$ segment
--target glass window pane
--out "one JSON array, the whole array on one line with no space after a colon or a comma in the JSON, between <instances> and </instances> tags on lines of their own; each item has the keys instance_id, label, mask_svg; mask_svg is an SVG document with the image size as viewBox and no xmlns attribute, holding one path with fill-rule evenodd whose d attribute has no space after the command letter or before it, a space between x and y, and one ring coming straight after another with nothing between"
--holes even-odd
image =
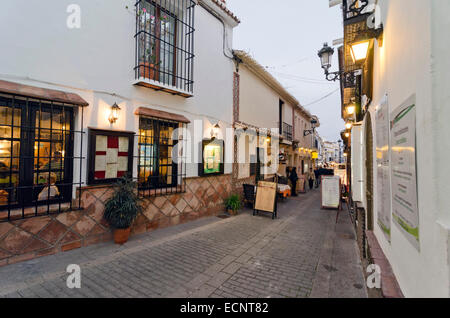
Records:
<instances>
[{"instance_id":1,"label":"glass window pane","mask_svg":"<svg viewBox=\"0 0 450 318\"><path fill-rule=\"evenodd\" d=\"M19 184L19 173L11 173L10 175L9 169L7 172L4 168L0 168L0 205L4 205L8 204L9 199L9 203L13 204L17 202L17 188L16 188Z\"/></svg>"},{"instance_id":2,"label":"glass window pane","mask_svg":"<svg viewBox=\"0 0 450 318\"><path fill-rule=\"evenodd\" d=\"M15 108L14 110L10 107L0 106L0 138L20 138L20 133L21 113L21 109ZM11 136L11 129L13 129L13 136ZM13 120L13 112L14 114L14 123Z\"/></svg>"}]
</instances>

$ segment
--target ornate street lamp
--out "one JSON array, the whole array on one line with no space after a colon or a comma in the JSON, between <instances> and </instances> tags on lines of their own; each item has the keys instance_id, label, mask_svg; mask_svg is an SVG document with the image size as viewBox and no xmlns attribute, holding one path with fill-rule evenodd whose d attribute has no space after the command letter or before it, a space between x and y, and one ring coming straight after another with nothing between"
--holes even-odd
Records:
<instances>
[{"instance_id":1,"label":"ornate street lamp","mask_svg":"<svg viewBox=\"0 0 450 318\"><path fill-rule=\"evenodd\" d=\"M305 137L311 134L314 134L315 130L315 125L317 124L317 120L313 118L311 121L311 123L312 129L308 130L304 130L304 135Z\"/></svg>"},{"instance_id":2,"label":"ornate street lamp","mask_svg":"<svg viewBox=\"0 0 450 318\"><path fill-rule=\"evenodd\" d=\"M320 57L322 67L324 70L326 78L329 81L334 81L341 80L341 78L345 78L346 81L350 83L354 82L355 78L355 76L353 72L345 72L341 71L333 72L328 72L331 67L332 57L334 53L334 49L328 46L328 43L324 43L324 44L323 48L318 52L319 59Z\"/></svg>"}]
</instances>

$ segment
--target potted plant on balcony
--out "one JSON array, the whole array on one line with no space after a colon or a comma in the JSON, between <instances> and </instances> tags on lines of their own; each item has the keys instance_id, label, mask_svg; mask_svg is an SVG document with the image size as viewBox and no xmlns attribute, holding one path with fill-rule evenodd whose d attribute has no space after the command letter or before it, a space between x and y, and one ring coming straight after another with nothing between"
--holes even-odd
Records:
<instances>
[{"instance_id":1,"label":"potted plant on balcony","mask_svg":"<svg viewBox=\"0 0 450 318\"><path fill-rule=\"evenodd\" d=\"M116 244L124 244L128 239L132 223L137 217L138 213L142 211L141 200L136 192L136 182L133 182L131 178L127 177L123 177L116 183L113 195L109 198L105 204L104 217L114 230L114 240Z\"/></svg>"},{"instance_id":2,"label":"potted plant on balcony","mask_svg":"<svg viewBox=\"0 0 450 318\"><path fill-rule=\"evenodd\" d=\"M157 80L158 68L160 62L156 62L156 55L151 53L155 51L155 48L153 44L151 48L152 49L146 49L139 62L139 77L141 77L153 80Z\"/></svg>"},{"instance_id":3,"label":"potted plant on balcony","mask_svg":"<svg viewBox=\"0 0 450 318\"><path fill-rule=\"evenodd\" d=\"M238 195L236 194L232 194L234 195L230 195L225 201L225 204L227 211L230 215L236 215L238 210L241 208L241 201Z\"/></svg>"}]
</instances>

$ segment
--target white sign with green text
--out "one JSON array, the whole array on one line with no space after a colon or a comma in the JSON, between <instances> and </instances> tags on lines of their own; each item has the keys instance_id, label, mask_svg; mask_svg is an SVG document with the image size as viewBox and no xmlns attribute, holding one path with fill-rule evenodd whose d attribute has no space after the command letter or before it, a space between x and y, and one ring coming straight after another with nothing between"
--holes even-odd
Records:
<instances>
[{"instance_id":1,"label":"white sign with green text","mask_svg":"<svg viewBox=\"0 0 450 318\"><path fill-rule=\"evenodd\" d=\"M392 199L392 215L394 222L409 241L419 250L419 215L417 197L416 147L416 97L414 95L409 98L399 107L391 113L390 140L391 138L391 177Z\"/></svg>"}]
</instances>

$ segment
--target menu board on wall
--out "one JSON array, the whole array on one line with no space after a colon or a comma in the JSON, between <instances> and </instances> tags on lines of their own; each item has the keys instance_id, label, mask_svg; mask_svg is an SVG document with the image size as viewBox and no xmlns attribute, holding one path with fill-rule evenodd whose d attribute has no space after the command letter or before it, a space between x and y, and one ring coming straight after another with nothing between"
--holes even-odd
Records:
<instances>
[{"instance_id":1,"label":"menu board on wall","mask_svg":"<svg viewBox=\"0 0 450 318\"><path fill-rule=\"evenodd\" d=\"M340 206L340 176L322 176L321 202L322 208L329 208L338 209Z\"/></svg>"},{"instance_id":2,"label":"menu board on wall","mask_svg":"<svg viewBox=\"0 0 450 318\"><path fill-rule=\"evenodd\" d=\"M215 140L204 140L202 143L202 163L200 166L200 175L207 175L224 174L223 158L224 160L224 144L223 140L219 140L213 139Z\"/></svg>"},{"instance_id":3,"label":"menu board on wall","mask_svg":"<svg viewBox=\"0 0 450 318\"><path fill-rule=\"evenodd\" d=\"M394 222L412 245L419 250L419 215L417 197L416 151L416 97L414 95L409 98L404 103L391 113L390 137L391 139L391 177L392 199L392 215Z\"/></svg>"},{"instance_id":4,"label":"menu board on wall","mask_svg":"<svg viewBox=\"0 0 450 318\"><path fill-rule=\"evenodd\" d=\"M390 243L391 231L391 193L390 174L389 141L389 111L388 107L387 96L385 95L381 103L377 109L376 116L376 151L377 173L377 222Z\"/></svg>"}]
</instances>

